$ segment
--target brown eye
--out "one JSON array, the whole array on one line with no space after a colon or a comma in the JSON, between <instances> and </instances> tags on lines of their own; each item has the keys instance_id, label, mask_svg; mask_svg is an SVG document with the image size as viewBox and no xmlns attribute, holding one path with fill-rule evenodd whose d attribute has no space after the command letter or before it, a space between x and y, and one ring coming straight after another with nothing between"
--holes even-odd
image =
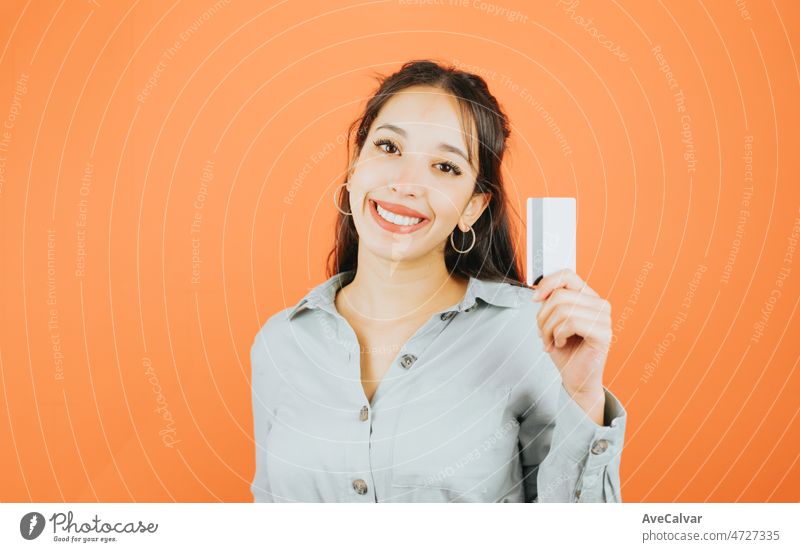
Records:
<instances>
[{"instance_id":1,"label":"brown eye","mask_svg":"<svg viewBox=\"0 0 800 552\"><path fill-rule=\"evenodd\" d=\"M438 164L443 167L445 167L449 170L442 170L443 173L451 173L457 176L463 174L459 167L449 162L443 162Z\"/></svg>"},{"instance_id":2,"label":"brown eye","mask_svg":"<svg viewBox=\"0 0 800 552\"><path fill-rule=\"evenodd\" d=\"M374 142L374 145L386 153L393 154L399 151L397 147L391 140L385 139L379 139ZM382 146L388 146L392 151L383 148Z\"/></svg>"}]
</instances>

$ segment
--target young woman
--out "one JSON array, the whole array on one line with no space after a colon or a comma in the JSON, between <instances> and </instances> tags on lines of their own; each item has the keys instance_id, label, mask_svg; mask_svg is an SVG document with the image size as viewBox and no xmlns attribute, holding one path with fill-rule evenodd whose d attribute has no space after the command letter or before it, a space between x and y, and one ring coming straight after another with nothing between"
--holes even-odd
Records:
<instances>
[{"instance_id":1,"label":"young woman","mask_svg":"<svg viewBox=\"0 0 800 552\"><path fill-rule=\"evenodd\" d=\"M512 240L501 167L509 131L508 120L482 78L425 60L406 63L397 73L385 78L349 131L357 127L345 183L333 193L338 216L335 246L329 258L328 278L293 306L272 315L257 335L251 349L256 471L250 488L256 501L423 502L449 501L492 502L621 502L619 472L626 417L625 409L601 382L611 336L610 305L570 270L545 276L535 291L524 286Z\"/></svg>"}]
</instances>

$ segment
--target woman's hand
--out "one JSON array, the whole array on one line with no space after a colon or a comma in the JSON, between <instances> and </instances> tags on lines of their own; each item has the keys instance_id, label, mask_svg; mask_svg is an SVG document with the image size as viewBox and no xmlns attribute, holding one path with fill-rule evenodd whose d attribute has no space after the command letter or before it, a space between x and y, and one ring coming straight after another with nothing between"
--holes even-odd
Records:
<instances>
[{"instance_id":1,"label":"woman's hand","mask_svg":"<svg viewBox=\"0 0 800 552\"><path fill-rule=\"evenodd\" d=\"M540 335L551 358L561 372L564 386L572 397L604 397L602 378L612 335L611 324L611 307L609 302L601 297L593 290L572 270L565 269L542 278L534 294L534 300L543 301L537 320Z\"/></svg>"}]
</instances>

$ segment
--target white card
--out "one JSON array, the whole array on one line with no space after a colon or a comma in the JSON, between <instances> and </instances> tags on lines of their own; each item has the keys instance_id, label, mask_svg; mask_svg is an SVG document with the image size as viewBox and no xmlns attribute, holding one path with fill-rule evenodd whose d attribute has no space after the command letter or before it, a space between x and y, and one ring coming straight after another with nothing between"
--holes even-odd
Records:
<instances>
[{"instance_id":1,"label":"white card","mask_svg":"<svg viewBox=\"0 0 800 552\"><path fill-rule=\"evenodd\" d=\"M576 198L527 198L527 261L526 280L529 287L545 276L566 268L576 271Z\"/></svg>"}]
</instances>

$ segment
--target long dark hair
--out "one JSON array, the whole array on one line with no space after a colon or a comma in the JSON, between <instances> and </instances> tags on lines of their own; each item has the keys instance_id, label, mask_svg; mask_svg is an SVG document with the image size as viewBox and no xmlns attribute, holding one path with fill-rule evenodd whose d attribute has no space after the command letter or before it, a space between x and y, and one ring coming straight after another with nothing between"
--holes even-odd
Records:
<instances>
[{"instance_id":1,"label":"long dark hair","mask_svg":"<svg viewBox=\"0 0 800 552\"><path fill-rule=\"evenodd\" d=\"M445 264L449 271L467 278L471 276L484 280L507 281L512 284L523 285L522 271L512 241L508 205L501 172L501 165L510 131L507 118L481 76L459 70L452 66L446 67L430 60L414 60L404 64L399 71L387 77L379 77L379 87L367 103L363 114L352 123L348 131L348 160L358 158L373 122L386 102L401 90L416 85L426 85L440 88L455 97L460 107L462 125L468 138L468 144L472 144L471 121L475 126L478 136L478 173L474 193L491 192L490 204L473 226L475 233L475 244L468 253L460 254L453 249L449 239L445 247ZM336 241L328 257L327 274L329 278L341 272L356 269L359 238L351 216L339 213L336 223ZM467 249L472 240L470 232L462 233L458 227L454 240L460 250ZM340 210L350 212L349 195L343 187L338 197ZM353 158L349 151L350 140L356 127ZM468 147L469 163L473 164L473 147Z\"/></svg>"}]
</instances>

